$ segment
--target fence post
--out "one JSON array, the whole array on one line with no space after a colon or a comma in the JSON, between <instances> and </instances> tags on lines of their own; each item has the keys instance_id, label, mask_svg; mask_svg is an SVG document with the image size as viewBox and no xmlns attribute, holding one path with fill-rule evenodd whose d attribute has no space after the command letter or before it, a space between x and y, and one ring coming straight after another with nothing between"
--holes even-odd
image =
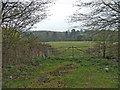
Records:
<instances>
[{"instance_id":1,"label":"fence post","mask_svg":"<svg viewBox=\"0 0 120 90\"><path fill-rule=\"evenodd\" d=\"M48 48L46 46L44 54L46 59L47 56L48 58Z\"/></svg>"},{"instance_id":2,"label":"fence post","mask_svg":"<svg viewBox=\"0 0 120 90\"><path fill-rule=\"evenodd\" d=\"M72 57L74 60L74 47L72 45L71 49L72 47Z\"/></svg>"}]
</instances>

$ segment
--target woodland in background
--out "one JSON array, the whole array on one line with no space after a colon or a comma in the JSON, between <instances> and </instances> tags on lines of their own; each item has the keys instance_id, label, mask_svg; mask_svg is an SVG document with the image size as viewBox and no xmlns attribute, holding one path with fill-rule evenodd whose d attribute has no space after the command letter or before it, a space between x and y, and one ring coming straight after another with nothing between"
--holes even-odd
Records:
<instances>
[{"instance_id":1,"label":"woodland in background","mask_svg":"<svg viewBox=\"0 0 120 90\"><path fill-rule=\"evenodd\" d=\"M118 46L118 31L114 30L102 30L98 31L94 30L77 30L73 29L70 31L63 32L47 31L31 31L31 33L37 37L36 40L42 42L48 42L53 41L51 42L58 41L94 41L96 43L96 47L95 45L94 47L89 49L87 52L93 54L91 55L102 56L104 58L113 59L117 59L118 55L118 50L117 52ZM23 36L26 36L26 34L23 34ZM24 38L25 40L25 37Z\"/></svg>"},{"instance_id":2,"label":"woodland in background","mask_svg":"<svg viewBox=\"0 0 120 90\"><path fill-rule=\"evenodd\" d=\"M118 36L118 31L114 30L102 30L98 31L94 30L81 30L83 29L79 30L73 29L71 30L60 32L50 30L52 31L31 31L23 33L24 38L26 37L27 33L31 33L37 37L37 41L43 42L56 41L93 41L104 40L106 37L106 40L110 41L117 42ZM100 37L103 36L102 38Z\"/></svg>"},{"instance_id":3,"label":"woodland in background","mask_svg":"<svg viewBox=\"0 0 120 90\"><path fill-rule=\"evenodd\" d=\"M66 34L67 30L66 32L60 32L42 31L24 32L19 32L15 30L12 28L7 30L6 28L4 29L3 27L2 31L3 29L3 66L6 64L12 64L29 63L33 64L33 58L38 57L45 57L45 48L50 47L52 46L46 44L40 43L42 42L46 42L47 39L50 39L47 41L92 41L96 42L96 44L93 48L89 48L86 52L91 54L92 55L98 56L109 59L117 59L118 54L117 50L118 46L117 40L118 38L117 31L106 30L102 30L98 32L94 31L75 31L75 33L71 32L70 32ZM39 40L43 38L45 39L41 40Z\"/></svg>"}]
</instances>

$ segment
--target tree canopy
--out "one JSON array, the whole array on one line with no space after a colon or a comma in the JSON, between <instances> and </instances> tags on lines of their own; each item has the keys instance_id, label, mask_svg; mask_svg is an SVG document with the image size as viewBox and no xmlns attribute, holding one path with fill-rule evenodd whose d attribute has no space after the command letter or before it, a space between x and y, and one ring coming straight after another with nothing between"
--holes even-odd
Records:
<instances>
[{"instance_id":1,"label":"tree canopy","mask_svg":"<svg viewBox=\"0 0 120 90\"><path fill-rule=\"evenodd\" d=\"M48 7L52 4L53 0L37 0L23 1L19 0L15 1L9 0L2 0L1 2L2 6L1 11L1 27L13 27L20 31L22 30L22 31L30 29L33 25L39 22L47 17L48 13L47 10L48 12Z\"/></svg>"},{"instance_id":2,"label":"tree canopy","mask_svg":"<svg viewBox=\"0 0 120 90\"><path fill-rule=\"evenodd\" d=\"M120 21L120 0L105 0L107 1L101 0L92 0L88 2L84 2L80 0L77 1L79 2L76 2L75 6L79 7L78 8L77 12L72 15L71 17L71 21L74 22L83 22L83 25L89 28L90 29L100 29L98 30L105 28L113 28L111 29L115 28L114 29L118 28ZM84 8L88 8L84 10L88 13L82 12L80 11Z\"/></svg>"}]
</instances>

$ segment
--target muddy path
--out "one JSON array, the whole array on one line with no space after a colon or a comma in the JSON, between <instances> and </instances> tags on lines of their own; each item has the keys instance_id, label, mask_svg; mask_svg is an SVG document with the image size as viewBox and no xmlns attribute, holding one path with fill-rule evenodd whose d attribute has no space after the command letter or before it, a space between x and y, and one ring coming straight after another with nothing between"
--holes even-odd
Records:
<instances>
[{"instance_id":1,"label":"muddy path","mask_svg":"<svg viewBox=\"0 0 120 90\"><path fill-rule=\"evenodd\" d=\"M65 87L65 85L64 81L60 79L60 77L64 77L65 75L72 74L72 73L77 67L75 64L71 63L72 64L68 64L58 67L56 70L50 71L46 73L40 77L39 76L38 83L42 85L45 84L50 87L61 87ZM54 83L54 86L53 85Z\"/></svg>"}]
</instances>

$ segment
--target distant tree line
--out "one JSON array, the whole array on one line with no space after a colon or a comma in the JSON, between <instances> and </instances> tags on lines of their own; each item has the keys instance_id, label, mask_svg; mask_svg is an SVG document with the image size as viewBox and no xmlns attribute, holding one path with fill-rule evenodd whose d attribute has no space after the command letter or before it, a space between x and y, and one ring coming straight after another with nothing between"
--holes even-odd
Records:
<instances>
[{"instance_id":1,"label":"distant tree line","mask_svg":"<svg viewBox=\"0 0 120 90\"><path fill-rule=\"evenodd\" d=\"M30 32L32 33L36 36L38 37L38 41L46 42L53 41L97 41L98 39L98 37L99 39L101 35L105 35L104 34L103 32L107 32L103 30L99 31L91 30L81 30L83 29L79 30L73 29L72 30L68 30L64 32L60 32L50 31L34 31ZM109 33L113 33L113 36L111 36L115 39L117 39L117 31L111 30L107 30L108 35Z\"/></svg>"},{"instance_id":2,"label":"distant tree line","mask_svg":"<svg viewBox=\"0 0 120 90\"><path fill-rule=\"evenodd\" d=\"M36 36L38 37L38 41L46 42L53 41L92 41L96 42L96 44L93 48L89 48L87 51L87 53L98 56L102 56L101 57L110 59L111 58L117 58L118 54L117 50L118 46L118 31L114 30L108 30L110 29L106 30L105 29L103 30L77 30L73 29L70 31L60 32L44 31L33 31L32 33Z\"/></svg>"}]
</instances>

